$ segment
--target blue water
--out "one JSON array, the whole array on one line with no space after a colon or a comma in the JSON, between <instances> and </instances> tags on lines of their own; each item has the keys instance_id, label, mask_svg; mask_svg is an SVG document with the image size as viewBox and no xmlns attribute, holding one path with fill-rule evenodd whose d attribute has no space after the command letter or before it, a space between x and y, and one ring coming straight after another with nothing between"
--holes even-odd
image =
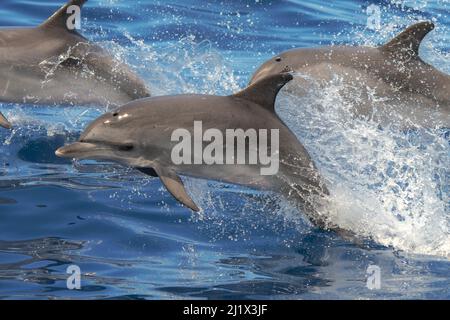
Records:
<instances>
[{"instance_id":1,"label":"blue water","mask_svg":"<svg viewBox=\"0 0 450 320\"><path fill-rule=\"evenodd\" d=\"M66 161L54 157L54 149L77 137L87 123L103 112L105 108L54 107L0 104L0 109L16 125L13 131L0 131L0 299L94 298L197 299L414 299L450 299L450 158L449 130L420 130L409 132L382 130L370 124L334 118L335 110L345 104L331 87L327 93L315 92L303 100L281 93L277 105L278 112L307 147L333 191L337 220L369 235L374 240L359 246L330 232L314 229L294 210L273 195L207 181L187 179L186 183L190 193L203 210L199 215L179 206L162 187L158 179L148 178L130 169L107 163ZM413 21L431 19L438 26L423 43L422 56L441 70L450 72L450 4L449 0L433 1L228 1L147 1L89 0L83 11L83 34L108 49L119 59L128 63L148 84L154 95L193 92L200 93L229 94L245 86L254 70L269 57L289 48L336 44L381 44ZM0 6L0 26L33 26L39 24L56 10L62 1L2 0ZM366 29L366 7L374 2L380 6L383 29L376 31ZM81 290L68 290L66 268L71 265L79 266L82 273ZM381 274L381 289L369 290L366 283L368 265L379 266ZM327 105L327 112L315 112L314 104Z\"/></svg>"}]
</instances>

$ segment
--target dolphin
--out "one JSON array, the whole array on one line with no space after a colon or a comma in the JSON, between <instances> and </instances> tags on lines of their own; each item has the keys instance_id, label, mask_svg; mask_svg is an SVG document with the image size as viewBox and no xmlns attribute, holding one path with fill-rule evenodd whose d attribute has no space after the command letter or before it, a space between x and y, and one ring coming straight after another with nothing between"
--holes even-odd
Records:
<instances>
[{"instance_id":1,"label":"dolphin","mask_svg":"<svg viewBox=\"0 0 450 320\"><path fill-rule=\"evenodd\" d=\"M366 100L362 103L358 102L354 110L355 114L378 121L383 124L390 123L393 113L398 114L404 119L408 119L414 124L429 127L450 127L450 76L440 71L420 58L419 53L419 48L422 41L427 34L434 29L434 23L424 21L411 26L387 43L379 47L325 46L327 47L293 49L277 55L260 66L250 79L250 84L254 83L267 76L290 70L305 76L301 81L300 91L306 89L311 80L318 81L322 87L326 87L336 75L342 78L349 86L357 89L353 92L349 89L348 98L365 91L366 96L370 95L368 87L374 89L377 97L383 98L385 110L374 111L374 103ZM305 93L297 91L301 95Z\"/></svg>"},{"instance_id":2,"label":"dolphin","mask_svg":"<svg viewBox=\"0 0 450 320\"><path fill-rule=\"evenodd\" d=\"M187 207L195 211L200 210L185 190L180 175L206 179L240 185L260 190L270 190L282 194L288 201L297 204L316 226L326 227L326 221L316 211L316 204L328 195L328 190L313 161L305 148L275 112L275 100L280 89L294 77L289 73L281 73L266 77L235 94L228 96L200 95L179 95L145 98L128 103L116 110L102 115L88 126L77 142L60 148L55 152L58 157L83 159L108 160L132 167L152 176L158 176L166 188L176 199ZM224 136L228 129L239 128L243 130L278 130L279 138L279 150L272 148L270 152L278 152L279 168L276 174L262 175L260 171L262 164L220 164L206 161L202 164L174 164L171 152L178 142L172 140L172 134L179 127L195 135L194 121L201 121L203 130L218 129ZM270 147L273 139L271 135L268 139Z\"/></svg>"},{"instance_id":3,"label":"dolphin","mask_svg":"<svg viewBox=\"0 0 450 320\"><path fill-rule=\"evenodd\" d=\"M71 16L69 8L75 5L81 8L88 0L71 0L57 11L47 20L36 28L0 28L0 102L40 104L49 105L105 105L117 107L127 102L151 95L143 81L125 65L118 61L99 46L89 41L76 31L68 29L67 22ZM1 116L0 125L9 129L10 124Z\"/></svg>"}]
</instances>

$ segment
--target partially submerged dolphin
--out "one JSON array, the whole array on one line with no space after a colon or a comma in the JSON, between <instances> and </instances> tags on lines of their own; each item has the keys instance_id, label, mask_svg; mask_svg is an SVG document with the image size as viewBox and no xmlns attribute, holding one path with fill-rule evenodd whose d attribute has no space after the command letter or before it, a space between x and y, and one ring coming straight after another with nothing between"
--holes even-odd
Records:
<instances>
[{"instance_id":1,"label":"partially submerged dolphin","mask_svg":"<svg viewBox=\"0 0 450 320\"><path fill-rule=\"evenodd\" d=\"M57 104L96 105L109 105L117 107L132 100L150 96L150 93L143 81L125 65L117 60L97 45L89 41L75 30L68 30L67 21L72 14L67 12L69 6L76 5L80 7L88 0L71 0L50 17L47 21L35 28L0 28L0 102L25 103L50 105ZM0 116L0 126L11 127L5 118Z\"/></svg>"},{"instance_id":2,"label":"partially submerged dolphin","mask_svg":"<svg viewBox=\"0 0 450 320\"><path fill-rule=\"evenodd\" d=\"M329 193L320 175L307 151L294 135L276 114L274 107L276 97L280 89L294 77L289 72L266 77L236 94L229 96L197 95L180 95L146 98L131 102L114 111L100 117L87 127L78 142L62 147L56 151L56 155L68 158L110 160L136 168L145 173L159 176L166 188L177 200L193 210L200 210L187 193L179 176L182 175L219 181L265 190L271 190L280 193L300 206L314 224L325 228L327 222L316 211L316 202ZM247 132L248 129L261 130L279 130L279 169L276 175L261 175L261 164L221 164L204 161L211 164L174 164L171 152L177 143L171 137L174 131L181 128L195 135L195 121L201 121L203 130L219 130L224 136L228 129L239 128ZM273 140L270 135L268 145L272 147ZM271 152L277 151L272 148Z\"/></svg>"},{"instance_id":3,"label":"partially submerged dolphin","mask_svg":"<svg viewBox=\"0 0 450 320\"><path fill-rule=\"evenodd\" d=\"M324 89L335 76L341 77L347 86L357 90L347 92L348 98L363 92L367 96L373 93L370 89L374 90L375 95L382 98L384 111L379 109L374 113L376 103L369 101L357 103L355 113L385 123L390 121L394 113L418 125L437 127L450 127L450 76L438 70L422 60L419 56L419 48L423 39L434 27L432 22L421 22L411 26L386 44L380 47L369 47L333 46L295 49L281 53L263 64L254 74L251 79L250 84L254 83L267 76L290 70L305 76L300 86L303 91L312 80L319 82Z\"/></svg>"}]
</instances>

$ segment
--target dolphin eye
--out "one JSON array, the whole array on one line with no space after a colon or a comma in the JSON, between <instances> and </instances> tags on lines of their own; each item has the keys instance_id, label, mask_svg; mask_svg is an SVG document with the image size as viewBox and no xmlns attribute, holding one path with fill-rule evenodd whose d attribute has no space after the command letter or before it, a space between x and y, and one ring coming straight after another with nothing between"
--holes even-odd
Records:
<instances>
[{"instance_id":1,"label":"dolphin eye","mask_svg":"<svg viewBox=\"0 0 450 320\"><path fill-rule=\"evenodd\" d=\"M131 144L123 144L125 145L121 145L117 148L121 151L130 151L134 149L134 146Z\"/></svg>"},{"instance_id":2,"label":"dolphin eye","mask_svg":"<svg viewBox=\"0 0 450 320\"><path fill-rule=\"evenodd\" d=\"M282 58L280 57L276 57L275 60L277 62L281 62L282 60Z\"/></svg>"},{"instance_id":3,"label":"dolphin eye","mask_svg":"<svg viewBox=\"0 0 450 320\"><path fill-rule=\"evenodd\" d=\"M105 125L112 125L120 123L128 118L130 118L130 114L126 113L114 112L111 116L110 118L108 115L107 119L104 122Z\"/></svg>"}]
</instances>

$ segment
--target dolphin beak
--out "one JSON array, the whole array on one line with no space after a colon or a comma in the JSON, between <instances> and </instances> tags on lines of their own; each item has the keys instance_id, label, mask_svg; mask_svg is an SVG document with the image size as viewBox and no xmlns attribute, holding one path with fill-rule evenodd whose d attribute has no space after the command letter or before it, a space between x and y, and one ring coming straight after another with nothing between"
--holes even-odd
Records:
<instances>
[{"instance_id":1,"label":"dolphin beak","mask_svg":"<svg viewBox=\"0 0 450 320\"><path fill-rule=\"evenodd\" d=\"M98 146L94 144L81 142L77 142L60 148L55 152L56 156L64 158L83 158L88 156L94 152L99 150Z\"/></svg>"},{"instance_id":2,"label":"dolphin beak","mask_svg":"<svg viewBox=\"0 0 450 320\"><path fill-rule=\"evenodd\" d=\"M1 126L7 129L11 129L12 127L12 126L8 121L3 115L4 114L0 113L0 126Z\"/></svg>"}]
</instances>

